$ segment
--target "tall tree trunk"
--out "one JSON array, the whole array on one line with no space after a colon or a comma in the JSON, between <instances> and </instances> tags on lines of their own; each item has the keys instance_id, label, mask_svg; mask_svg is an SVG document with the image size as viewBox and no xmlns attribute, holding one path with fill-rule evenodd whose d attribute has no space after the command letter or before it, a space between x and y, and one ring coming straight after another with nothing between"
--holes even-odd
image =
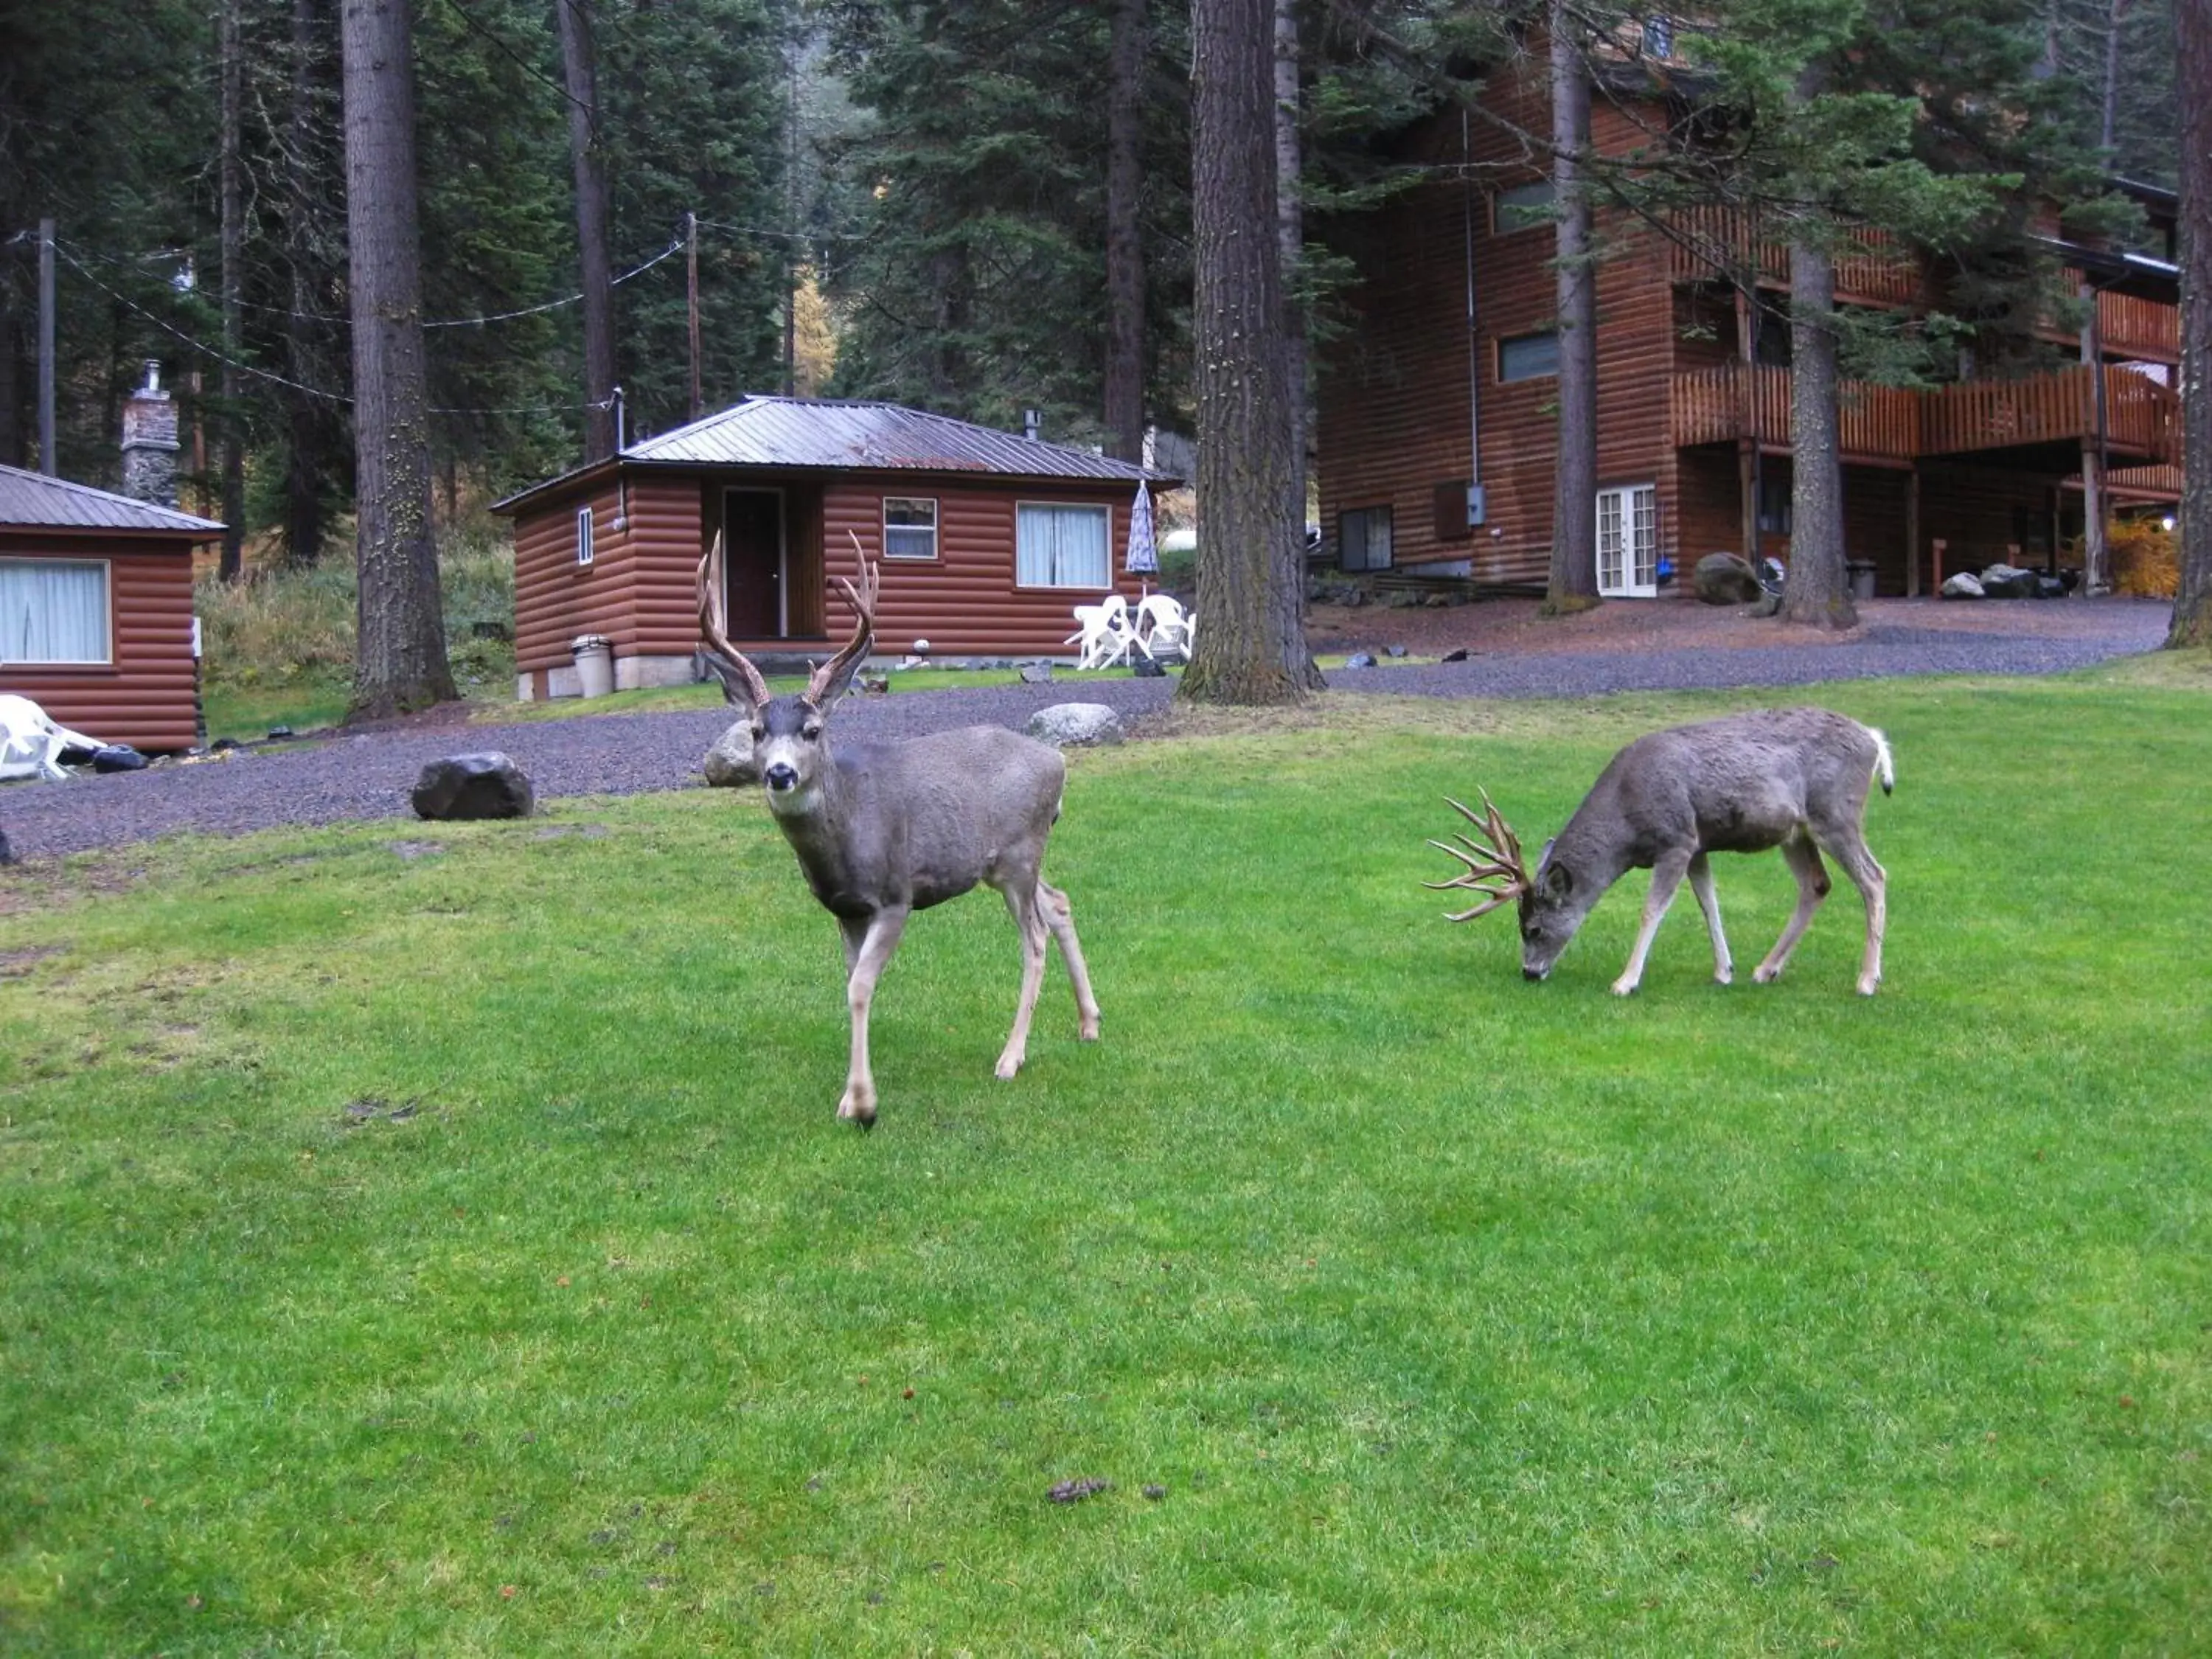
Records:
<instances>
[{"instance_id":1,"label":"tall tree trunk","mask_svg":"<svg viewBox=\"0 0 2212 1659\"><path fill-rule=\"evenodd\" d=\"M431 508L431 477L419 279L410 16L408 0L342 0L342 49L356 417L358 594L356 678L350 714L380 718L408 712L456 696L446 652Z\"/></svg>"},{"instance_id":2,"label":"tall tree trunk","mask_svg":"<svg viewBox=\"0 0 2212 1659\"><path fill-rule=\"evenodd\" d=\"M1273 0L1273 70L1277 219L1285 301L1282 326L1286 405L1291 426L1291 508L1293 526L1303 549L1307 507L1310 435L1306 324L1304 308L1296 291L1304 256L1299 63L1297 0ZM1298 586L1303 616L1304 583L1301 566Z\"/></svg>"},{"instance_id":3,"label":"tall tree trunk","mask_svg":"<svg viewBox=\"0 0 2212 1659\"><path fill-rule=\"evenodd\" d=\"M1793 459L1790 553L1781 616L1786 622L1832 629L1851 628L1858 621L1847 584L1842 502L1832 257L1825 247L1794 239L1789 249L1791 295Z\"/></svg>"},{"instance_id":4,"label":"tall tree trunk","mask_svg":"<svg viewBox=\"0 0 2212 1659\"><path fill-rule=\"evenodd\" d=\"M595 50L588 0L556 0L566 89L581 279L586 390L585 459L587 463L611 457L616 447L616 421L611 404L616 373L611 268L608 247L608 198L596 88Z\"/></svg>"},{"instance_id":5,"label":"tall tree trunk","mask_svg":"<svg viewBox=\"0 0 2212 1659\"><path fill-rule=\"evenodd\" d=\"M1133 463L1141 459L1145 410L1145 253L1140 230L1142 132L1148 0L1114 0L1109 52L1106 249L1107 351L1104 367L1103 412L1111 455Z\"/></svg>"},{"instance_id":6,"label":"tall tree trunk","mask_svg":"<svg viewBox=\"0 0 2212 1659\"><path fill-rule=\"evenodd\" d=\"M2167 643L2172 646L2212 646L2212 0L2175 0L2179 127L2179 218L2182 234L2181 398L2185 426L2183 494L2179 509L2180 581Z\"/></svg>"},{"instance_id":7,"label":"tall tree trunk","mask_svg":"<svg viewBox=\"0 0 2212 1659\"><path fill-rule=\"evenodd\" d=\"M224 361L222 368L222 515L226 526L220 550L219 572L223 580L233 582L241 577L245 516L243 404L237 361L242 349L242 287L244 280L243 63L240 23L241 0L222 0L218 21L221 125L219 169L222 328Z\"/></svg>"},{"instance_id":8,"label":"tall tree trunk","mask_svg":"<svg viewBox=\"0 0 2212 1659\"><path fill-rule=\"evenodd\" d=\"M1303 640L1301 544L1291 515L1291 427L1280 337L1283 302L1273 143L1272 0L1195 0L1193 7L1194 192L1200 538L1197 650L1177 691L1185 701L1251 704L1294 702L1323 684Z\"/></svg>"},{"instance_id":9,"label":"tall tree trunk","mask_svg":"<svg viewBox=\"0 0 2212 1659\"><path fill-rule=\"evenodd\" d=\"M291 0L290 82L286 143L286 240L292 315L286 323L288 376L301 386L313 384L315 369L311 316L317 307L315 221L320 210L312 159L318 146L313 117L318 0ZM319 558L324 528L324 453L331 425L327 412L310 392L287 390L288 446L285 522L285 563L293 569L306 568Z\"/></svg>"},{"instance_id":10,"label":"tall tree trunk","mask_svg":"<svg viewBox=\"0 0 2212 1659\"><path fill-rule=\"evenodd\" d=\"M2126 0L2109 0L2106 49L2100 104L2100 146L2106 152L2112 151L2115 143L2121 47Z\"/></svg>"},{"instance_id":11,"label":"tall tree trunk","mask_svg":"<svg viewBox=\"0 0 2212 1659\"><path fill-rule=\"evenodd\" d=\"M1557 212L1555 282L1559 331L1558 416L1553 534L1545 611L1561 615L1587 608L1596 601L1595 538L1597 347L1595 268L1590 261L1591 212L1579 161L1590 141L1590 81L1567 0L1553 0L1550 24L1550 76L1553 106L1553 176Z\"/></svg>"}]
</instances>

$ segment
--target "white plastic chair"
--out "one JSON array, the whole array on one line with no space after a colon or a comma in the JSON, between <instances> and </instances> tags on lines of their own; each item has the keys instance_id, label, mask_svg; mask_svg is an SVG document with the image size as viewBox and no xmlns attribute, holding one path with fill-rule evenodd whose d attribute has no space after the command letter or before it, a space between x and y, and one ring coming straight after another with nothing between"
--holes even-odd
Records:
<instances>
[{"instance_id":1,"label":"white plastic chair","mask_svg":"<svg viewBox=\"0 0 2212 1659\"><path fill-rule=\"evenodd\" d=\"M1133 629L1149 655L1157 659L1162 653L1170 653L1181 660L1188 661L1193 619L1173 597L1164 592L1147 595L1139 603Z\"/></svg>"},{"instance_id":2,"label":"white plastic chair","mask_svg":"<svg viewBox=\"0 0 2212 1659\"><path fill-rule=\"evenodd\" d=\"M1127 660L1132 648L1150 650L1138 636L1132 623L1126 598L1115 592L1097 605L1079 605L1073 608L1079 631L1064 641L1062 644L1079 644L1078 667L1086 670L1103 668Z\"/></svg>"},{"instance_id":3,"label":"white plastic chair","mask_svg":"<svg viewBox=\"0 0 2212 1659\"><path fill-rule=\"evenodd\" d=\"M70 749L98 750L99 741L55 724L35 702L20 696L0 694L0 780L40 776L59 781L68 775L59 763L60 753Z\"/></svg>"}]
</instances>

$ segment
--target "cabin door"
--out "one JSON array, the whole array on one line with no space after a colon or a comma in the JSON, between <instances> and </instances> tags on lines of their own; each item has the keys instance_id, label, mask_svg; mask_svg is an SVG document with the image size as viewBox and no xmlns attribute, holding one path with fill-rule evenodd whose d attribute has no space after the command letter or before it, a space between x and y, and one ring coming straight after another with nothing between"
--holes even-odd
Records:
<instances>
[{"instance_id":1,"label":"cabin door","mask_svg":"<svg viewBox=\"0 0 2212 1659\"><path fill-rule=\"evenodd\" d=\"M732 489L725 491L723 521L726 536L726 590L728 631L732 639L784 638L788 633L787 564L782 494L775 489Z\"/></svg>"},{"instance_id":2,"label":"cabin door","mask_svg":"<svg viewBox=\"0 0 2212 1659\"><path fill-rule=\"evenodd\" d=\"M1596 493L1596 570L1600 594L1608 597L1656 597L1657 590L1657 517L1655 486L1641 485L1603 489Z\"/></svg>"}]
</instances>

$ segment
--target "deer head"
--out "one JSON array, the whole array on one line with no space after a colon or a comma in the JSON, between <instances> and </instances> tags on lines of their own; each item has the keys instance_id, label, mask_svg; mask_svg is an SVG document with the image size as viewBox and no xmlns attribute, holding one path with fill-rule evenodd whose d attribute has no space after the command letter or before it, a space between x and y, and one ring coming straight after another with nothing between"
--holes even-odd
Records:
<instances>
[{"instance_id":1,"label":"deer head","mask_svg":"<svg viewBox=\"0 0 2212 1659\"><path fill-rule=\"evenodd\" d=\"M1534 873L1528 869L1518 838L1485 792L1480 792L1485 809L1480 815L1449 796L1446 801L1478 829L1478 837L1455 832L1453 844L1432 840L1429 843L1459 860L1466 868L1448 881L1423 883L1435 890L1465 889L1484 895L1481 902L1446 919L1456 922L1473 920L1510 902L1516 902L1522 944L1524 976L1532 980L1544 979L1577 929L1589 903L1587 898L1578 901L1571 872L1551 860L1556 841L1547 842Z\"/></svg>"},{"instance_id":2,"label":"deer head","mask_svg":"<svg viewBox=\"0 0 2212 1659\"><path fill-rule=\"evenodd\" d=\"M804 692L773 698L760 672L729 641L724 622L724 537L720 532L699 566L696 589L702 629L714 654L708 658L730 702L748 713L758 767L773 808L780 811L809 810L828 768L827 719L872 643L880 575L854 538L860 575L859 585L840 576L837 584L856 617L854 635L829 660L816 667Z\"/></svg>"}]
</instances>

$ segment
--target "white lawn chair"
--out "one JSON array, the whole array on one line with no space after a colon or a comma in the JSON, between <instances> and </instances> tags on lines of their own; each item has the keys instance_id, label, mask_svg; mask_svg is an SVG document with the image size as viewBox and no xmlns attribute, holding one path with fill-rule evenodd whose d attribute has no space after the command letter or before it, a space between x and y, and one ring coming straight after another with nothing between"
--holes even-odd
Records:
<instances>
[{"instance_id":1,"label":"white lawn chair","mask_svg":"<svg viewBox=\"0 0 2212 1659\"><path fill-rule=\"evenodd\" d=\"M1164 592L1148 595L1139 603L1133 629L1149 655L1157 659L1164 653L1187 662L1189 658L1193 619L1176 599Z\"/></svg>"},{"instance_id":2,"label":"white lawn chair","mask_svg":"<svg viewBox=\"0 0 2212 1659\"><path fill-rule=\"evenodd\" d=\"M0 695L0 780L41 776L58 781L68 775L59 763L59 755L70 749L96 750L102 746L97 740L54 723L38 703L21 696Z\"/></svg>"},{"instance_id":3,"label":"white lawn chair","mask_svg":"<svg viewBox=\"0 0 2212 1659\"><path fill-rule=\"evenodd\" d=\"M1110 593L1100 605L1077 605L1073 611L1079 630L1062 642L1079 645L1079 667L1086 670L1103 668L1127 660L1133 648L1150 650L1137 636L1124 596Z\"/></svg>"}]
</instances>

